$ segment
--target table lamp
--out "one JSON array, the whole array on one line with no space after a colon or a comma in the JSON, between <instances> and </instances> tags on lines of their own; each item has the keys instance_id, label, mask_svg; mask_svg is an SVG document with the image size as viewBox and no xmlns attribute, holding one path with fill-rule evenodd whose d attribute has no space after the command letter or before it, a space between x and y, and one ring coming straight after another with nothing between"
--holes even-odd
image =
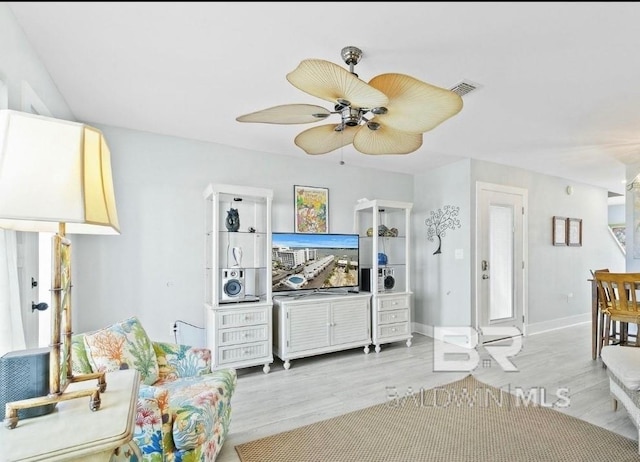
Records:
<instances>
[{"instance_id":1,"label":"table lamp","mask_svg":"<svg viewBox=\"0 0 640 462\"><path fill-rule=\"evenodd\" d=\"M98 373L73 376L71 360L72 321L71 314L71 243L65 234L119 234L119 230L111 172L110 152L101 132L95 128L79 123L10 110L0 110L0 228L20 231L57 233L52 238L52 314L49 392L46 396L6 403L5 424L8 428L15 428L18 421L18 410L55 403L84 396L90 396L90 409L97 410L100 405L100 393L106 390L105 373ZM95 389L65 392L68 383L96 379L98 383Z\"/></svg>"}]
</instances>

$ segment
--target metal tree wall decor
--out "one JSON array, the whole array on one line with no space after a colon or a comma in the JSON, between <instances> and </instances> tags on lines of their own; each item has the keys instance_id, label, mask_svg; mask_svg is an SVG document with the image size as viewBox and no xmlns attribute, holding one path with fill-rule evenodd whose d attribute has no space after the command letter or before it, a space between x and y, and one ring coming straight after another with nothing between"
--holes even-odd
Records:
<instances>
[{"instance_id":1,"label":"metal tree wall decor","mask_svg":"<svg viewBox=\"0 0 640 462\"><path fill-rule=\"evenodd\" d=\"M438 237L438 248L432 255L441 254L441 238L445 236L447 230L461 227L460 221L457 217L459 212L459 207L449 205L445 205L443 208L430 212L430 217L425 220L425 223L428 228L427 231L427 239L430 241L434 241L434 237Z\"/></svg>"}]
</instances>

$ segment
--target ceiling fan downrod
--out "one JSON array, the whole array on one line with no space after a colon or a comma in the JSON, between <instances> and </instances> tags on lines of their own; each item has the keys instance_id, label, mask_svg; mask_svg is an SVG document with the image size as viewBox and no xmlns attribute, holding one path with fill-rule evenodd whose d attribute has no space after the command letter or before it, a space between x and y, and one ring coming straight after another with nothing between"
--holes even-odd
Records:
<instances>
[{"instance_id":1,"label":"ceiling fan downrod","mask_svg":"<svg viewBox=\"0 0 640 462\"><path fill-rule=\"evenodd\" d=\"M341 49L341 54L342 58L347 65L349 65L349 69L352 74L358 77L354 70L355 65L359 62L363 54L362 50L354 46L348 46Z\"/></svg>"}]
</instances>

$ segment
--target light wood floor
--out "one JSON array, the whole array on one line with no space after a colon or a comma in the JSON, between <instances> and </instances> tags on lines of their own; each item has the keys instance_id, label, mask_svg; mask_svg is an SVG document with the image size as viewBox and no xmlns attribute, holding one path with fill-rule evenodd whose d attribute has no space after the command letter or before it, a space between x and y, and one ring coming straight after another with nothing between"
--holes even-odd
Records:
<instances>
[{"instance_id":1,"label":"light wood floor","mask_svg":"<svg viewBox=\"0 0 640 462\"><path fill-rule=\"evenodd\" d=\"M384 345L380 353L371 352L365 355L362 348L294 360L289 371L283 369L281 360L276 359L269 374L263 374L261 367L238 370L238 385L232 400L233 413L229 435L216 462L239 462L235 445L387 401L387 387L395 387L402 396L411 388L414 392L448 383L466 377L466 372L433 372L434 339L414 333L413 345L407 348L404 342ZM636 440L638 433L622 405L614 413L606 373L600 360L591 360L590 324L580 325L523 338L523 348L512 360L519 371L506 373L495 361L482 364L471 373L482 382L500 388L545 389L547 396L545 402L549 404L556 401L556 392L562 388L569 388L570 405L558 410ZM479 347L481 359L489 358L484 349Z\"/></svg>"}]
</instances>

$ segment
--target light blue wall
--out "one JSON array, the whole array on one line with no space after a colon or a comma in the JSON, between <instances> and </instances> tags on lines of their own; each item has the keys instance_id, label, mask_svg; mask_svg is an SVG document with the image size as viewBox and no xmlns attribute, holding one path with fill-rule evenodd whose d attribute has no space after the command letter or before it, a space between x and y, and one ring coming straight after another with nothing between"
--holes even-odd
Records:
<instances>
[{"instance_id":1,"label":"light blue wall","mask_svg":"<svg viewBox=\"0 0 640 462\"><path fill-rule=\"evenodd\" d=\"M470 185L470 160L465 160L417 175L414 180L413 243L415 250L413 258L414 278L414 321L416 330L431 335L433 326L459 326L470 325L471 319L470 268L472 224L471 220ZM431 212L442 208L447 204L459 208L460 228L448 230L442 240L441 254L433 255L438 245L437 238L432 242L427 240L427 227L425 223ZM455 259L455 250L462 251L462 259Z\"/></svg>"},{"instance_id":2,"label":"light blue wall","mask_svg":"<svg viewBox=\"0 0 640 462\"><path fill-rule=\"evenodd\" d=\"M625 217L625 204L620 204L616 205L609 205L608 210L608 225L614 225L618 224L625 223L626 218Z\"/></svg>"}]
</instances>

